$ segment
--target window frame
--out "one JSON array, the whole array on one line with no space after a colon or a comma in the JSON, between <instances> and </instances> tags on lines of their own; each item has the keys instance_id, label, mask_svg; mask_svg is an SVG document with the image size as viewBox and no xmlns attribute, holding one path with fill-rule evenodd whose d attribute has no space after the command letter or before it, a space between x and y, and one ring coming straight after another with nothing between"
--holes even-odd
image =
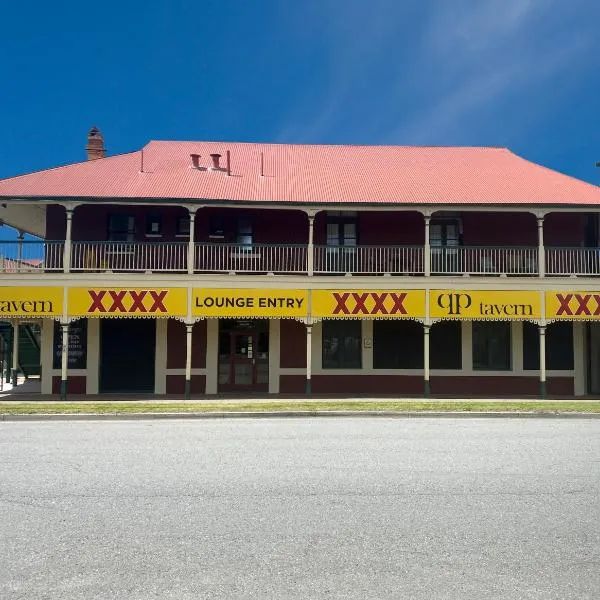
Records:
<instances>
[{"instance_id":1,"label":"window frame","mask_svg":"<svg viewBox=\"0 0 600 600\"><path fill-rule=\"evenodd\" d=\"M472 321L472 346L471 350L473 371L486 371L509 372L513 371L513 364L512 341L513 337L512 326L512 321ZM505 337L506 348L503 349L504 356L502 358L508 361L505 363L499 363L493 364L492 360L488 360L486 363L479 361L476 354L479 350L476 339L478 330L483 331L488 327L488 337L485 341L486 348L485 353L488 359L490 359L493 351L490 347L490 342L494 338L489 334L495 329L499 330L501 327L505 329L506 339Z\"/></svg>"},{"instance_id":2,"label":"window frame","mask_svg":"<svg viewBox=\"0 0 600 600\"><path fill-rule=\"evenodd\" d=\"M362 340L362 321L351 319L328 319L322 321L321 358L321 366L323 370L361 370L363 363ZM341 358L338 359L338 364L332 364L332 359L328 357L334 354L328 350L327 343L331 346L333 337L338 339L338 352L341 351ZM347 340L356 345L357 357L351 357L345 356L351 352L348 347ZM343 328L358 328L353 332L349 336L348 332L343 332Z\"/></svg>"},{"instance_id":3,"label":"window frame","mask_svg":"<svg viewBox=\"0 0 600 600\"><path fill-rule=\"evenodd\" d=\"M131 243L136 240L136 220L135 215L128 213L109 213L107 227L107 241L118 242ZM128 225L126 229L125 228L121 229L112 227L112 220L118 218L127 219ZM120 239L120 236L125 236L125 239Z\"/></svg>"}]
</instances>

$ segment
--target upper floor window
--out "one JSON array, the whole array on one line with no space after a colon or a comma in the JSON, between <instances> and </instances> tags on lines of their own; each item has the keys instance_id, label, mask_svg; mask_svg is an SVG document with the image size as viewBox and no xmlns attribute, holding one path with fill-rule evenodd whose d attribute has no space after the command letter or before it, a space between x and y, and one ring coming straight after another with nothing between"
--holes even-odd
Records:
<instances>
[{"instance_id":1,"label":"upper floor window","mask_svg":"<svg viewBox=\"0 0 600 600\"><path fill-rule=\"evenodd\" d=\"M177 217L176 228L176 236L189 236L190 232L190 218L187 216Z\"/></svg>"},{"instance_id":2,"label":"upper floor window","mask_svg":"<svg viewBox=\"0 0 600 600\"><path fill-rule=\"evenodd\" d=\"M160 215L154 214L148 214L146 218L146 235L151 236L158 236L162 234L162 219Z\"/></svg>"},{"instance_id":3,"label":"upper floor window","mask_svg":"<svg viewBox=\"0 0 600 600\"><path fill-rule=\"evenodd\" d=\"M131 215L119 214L109 215L108 226L108 241L121 241L132 242L135 238L135 217Z\"/></svg>"},{"instance_id":4,"label":"upper floor window","mask_svg":"<svg viewBox=\"0 0 600 600\"><path fill-rule=\"evenodd\" d=\"M356 246L358 234L358 217L356 212L330 211L326 213L326 224L327 246Z\"/></svg>"},{"instance_id":5,"label":"upper floor window","mask_svg":"<svg viewBox=\"0 0 600 600\"><path fill-rule=\"evenodd\" d=\"M248 246L254 243L252 223L249 218L238 218L236 224L236 244L244 245Z\"/></svg>"},{"instance_id":6,"label":"upper floor window","mask_svg":"<svg viewBox=\"0 0 600 600\"><path fill-rule=\"evenodd\" d=\"M433 247L456 247L460 245L460 222L456 219L432 219L430 226L430 245Z\"/></svg>"},{"instance_id":7,"label":"upper floor window","mask_svg":"<svg viewBox=\"0 0 600 600\"><path fill-rule=\"evenodd\" d=\"M223 239L225 236L225 227L224 218L219 215L211 215L209 223L209 237L212 238Z\"/></svg>"}]
</instances>

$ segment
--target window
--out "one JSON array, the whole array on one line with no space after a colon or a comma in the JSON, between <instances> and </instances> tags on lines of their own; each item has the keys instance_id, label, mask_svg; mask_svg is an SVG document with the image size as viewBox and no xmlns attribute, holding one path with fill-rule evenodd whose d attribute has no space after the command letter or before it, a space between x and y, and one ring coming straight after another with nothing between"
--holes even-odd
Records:
<instances>
[{"instance_id":1,"label":"window","mask_svg":"<svg viewBox=\"0 0 600 600\"><path fill-rule=\"evenodd\" d=\"M160 215L154 214L148 214L146 218L146 235L151 236L158 236L162 234L162 219Z\"/></svg>"},{"instance_id":2,"label":"window","mask_svg":"<svg viewBox=\"0 0 600 600\"><path fill-rule=\"evenodd\" d=\"M373 368L378 369L422 369L424 361L424 339L423 326L418 322L406 320L376 320L373 324Z\"/></svg>"},{"instance_id":3,"label":"window","mask_svg":"<svg viewBox=\"0 0 600 600\"><path fill-rule=\"evenodd\" d=\"M252 224L249 218L238 218L236 225L236 243L241 245L250 246L253 244L253 235Z\"/></svg>"},{"instance_id":4,"label":"window","mask_svg":"<svg viewBox=\"0 0 600 600\"><path fill-rule=\"evenodd\" d=\"M222 216L216 215L210 216L209 225L209 238L216 238L221 239L225 237L225 233L224 220Z\"/></svg>"},{"instance_id":5,"label":"window","mask_svg":"<svg viewBox=\"0 0 600 600\"><path fill-rule=\"evenodd\" d=\"M325 320L322 325L322 363L323 369L360 369L362 364L361 345L361 322L358 320Z\"/></svg>"},{"instance_id":6,"label":"window","mask_svg":"<svg viewBox=\"0 0 600 600\"><path fill-rule=\"evenodd\" d=\"M547 326L546 331L546 369L551 370L573 370L574 366L573 337L573 327L570 321L552 323ZM539 329L537 325L529 322L523 322L523 370L539 370Z\"/></svg>"},{"instance_id":7,"label":"window","mask_svg":"<svg viewBox=\"0 0 600 600\"><path fill-rule=\"evenodd\" d=\"M476 370L511 370L511 322L487 322L475 321L472 326L473 340L472 357L473 355L473 368Z\"/></svg>"},{"instance_id":8,"label":"window","mask_svg":"<svg viewBox=\"0 0 600 600\"><path fill-rule=\"evenodd\" d=\"M351 212L331 211L326 213L326 224L327 246L348 246L353 247L357 245L358 216L356 212Z\"/></svg>"},{"instance_id":9,"label":"window","mask_svg":"<svg viewBox=\"0 0 600 600\"><path fill-rule=\"evenodd\" d=\"M109 215L108 228L108 241L121 241L132 242L135 238L135 217L130 215L118 214Z\"/></svg>"},{"instance_id":10,"label":"window","mask_svg":"<svg viewBox=\"0 0 600 600\"><path fill-rule=\"evenodd\" d=\"M458 220L454 219L432 219L430 226L430 245L433 247L456 247L460 245L460 225Z\"/></svg>"},{"instance_id":11,"label":"window","mask_svg":"<svg viewBox=\"0 0 600 600\"><path fill-rule=\"evenodd\" d=\"M176 224L176 236L189 236L190 232L190 217L178 217Z\"/></svg>"},{"instance_id":12,"label":"window","mask_svg":"<svg viewBox=\"0 0 600 600\"><path fill-rule=\"evenodd\" d=\"M462 327L460 321L442 321L434 324L430 330L430 365L431 369L462 369Z\"/></svg>"}]
</instances>

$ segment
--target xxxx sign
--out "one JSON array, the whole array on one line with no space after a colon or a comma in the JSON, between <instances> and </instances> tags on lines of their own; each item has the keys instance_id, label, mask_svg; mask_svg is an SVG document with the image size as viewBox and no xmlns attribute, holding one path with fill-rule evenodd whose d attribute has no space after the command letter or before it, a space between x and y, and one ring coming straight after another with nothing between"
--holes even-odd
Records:
<instances>
[{"instance_id":1,"label":"xxxx sign","mask_svg":"<svg viewBox=\"0 0 600 600\"><path fill-rule=\"evenodd\" d=\"M313 290L312 295L312 315L316 317L331 318L423 318L425 314L425 292L421 290L377 290L373 291L357 290Z\"/></svg>"},{"instance_id":2,"label":"xxxx sign","mask_svg":"<svg viewBox=\"0 0 600 600\"><path fill-rule=\"evenodd\" d=\"M600 292L582 292L546 292L546 318L551 319L594 320L600 319Z\"/></svg>"},{"instance_id":3,"label":"xxxx sign","mask_svg":"<svg viewBox=\"0 0 600 600\"><path fill-rule=\"evenodd\" d=\"M157 317L186 316L187 295L186 290L181 288L135 288L131 289L123 288L70 288L68 294L68 316L94 316L103 317L134 316Z\"/></svg>"}]
</instances>

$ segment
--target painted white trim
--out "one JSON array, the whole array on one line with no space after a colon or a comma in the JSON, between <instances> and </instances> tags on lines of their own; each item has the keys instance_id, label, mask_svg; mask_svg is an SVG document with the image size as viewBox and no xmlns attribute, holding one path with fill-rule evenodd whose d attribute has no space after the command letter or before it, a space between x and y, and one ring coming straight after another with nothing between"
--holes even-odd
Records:
<instances>
[{"instance_id":1,"label":"painted white trim","mask_svg":"<svg viewBox=\"0 0 600 600\"><path fill-rule=\"evenodd\" d=\"M162 395L166 393L166 375L167 353L167 319L156 319L156 340L155 363L155 380L154 393Z\"/></svg>"},{"instance_id":2,"label":"painted white trim","mask_svg":"<svg viewBox=\"0 0 600 600\"><path fill-rule=\"evenodd\" d=\"M206 334L206 386L205 390L206 394L216 394L218 390L218 351L219 323L218 319L207 319Z\"/></svg>"},{"instance_id":3,"label":"painted white trim","mask_svg":"<svg viewBox=\"0 0 600 600\"><path fill-rule=\"evenodd\" d=\"M473 372L472 347L472 321L463 321L461 329L461 337L462 343L461 348L462 356L462 372Z\"/></svg>"},{"instance_id":4,"label":"painted white trim","mask_svg":"<svg viewBox=\"0 0 600 600\"><path fill-rule=\"evenodd\" d=\"M99 373L100 351L100 319L87 319L87 354L86 363L87 367L86 390L87 394L99 394Z\"/></svg>"},{"instance_id":5,"label":"painted white trim","mask_svg":"<svg viewBox=\"0 0 600 600\"><path fill-rule=\"evenodd\" d=\"M186 368L169 368L165 370L165 376L172 375L178 375L185 376L186 372ZM191 376L198 375L206 375L207 373L206 368L191 368Z\"/></svg>"},{"instance_id":6,"label":"painted white trim","mask_svg":"<svg viewBox=\"0 0 600 600\"><path fill-rule=\"evenodd\" d=\"M514 321L513 320L511 330L511 371L514 373L519 373L523 371L523 323Z\"/></svg>"}]
</instances>

